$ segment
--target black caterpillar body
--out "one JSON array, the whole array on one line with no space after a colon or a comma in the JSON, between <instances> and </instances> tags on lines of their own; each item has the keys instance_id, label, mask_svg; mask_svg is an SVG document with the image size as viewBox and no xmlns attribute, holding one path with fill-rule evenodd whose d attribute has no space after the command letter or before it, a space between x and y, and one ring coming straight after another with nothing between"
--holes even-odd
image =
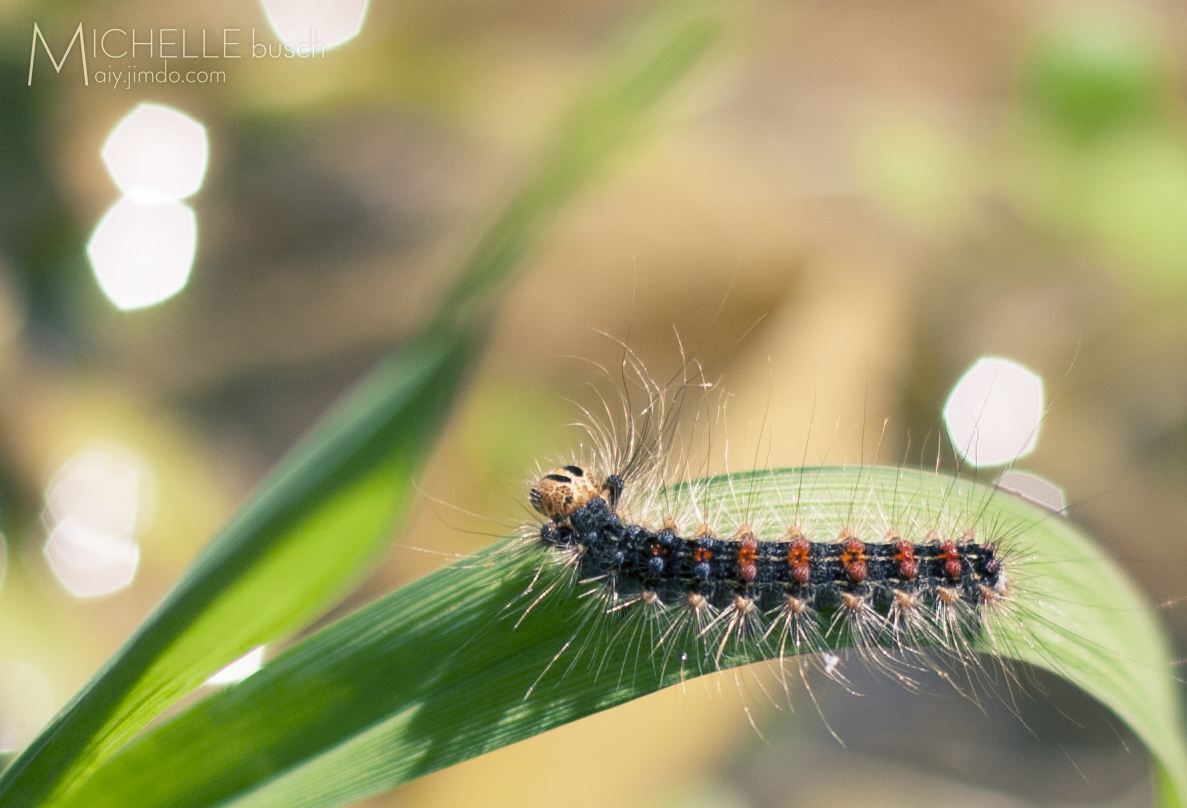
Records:
<instances>
[{"instance_id":1,"label":"black caterpillar body","mask_svg":"<svg viewBox=\"0 0 1187 808\"><path fill-rule=\"evenodd\" d=\"M930 534L924 542L912 543L892 534L884 541L867 543L847 531L831 541L810 541L795 527L780 540L760 540L745 526L732 539L719 538L704 528L692 536L682 536L671 523L658 529L624 522L609 503L617 500L620 484L611 476L605 485L611 496L594 496L565 515L542 525L539 538L550 547L571 553L580 579L605 582L619 598L653 597L666 604L682 602L722 609L738 606L739 599L766 612L795 602L826 616L841 610L867 606L884 617L904 608L965 605L976 608L999 597L1006 581L994 543L975 543L967 536L958 541Z\"/></svg>"}]
</instances>

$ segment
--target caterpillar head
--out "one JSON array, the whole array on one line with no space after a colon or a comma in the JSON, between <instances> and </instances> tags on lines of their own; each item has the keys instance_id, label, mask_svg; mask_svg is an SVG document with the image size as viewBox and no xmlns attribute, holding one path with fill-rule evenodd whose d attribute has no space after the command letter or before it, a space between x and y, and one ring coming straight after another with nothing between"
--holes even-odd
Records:
<instances>
[{"instance_id":1,"label":"caterpillar head","mask_svg":"<svg viewBox=\"0 0 1187 808\"><path fill-rule=\"evenodd\" d=\"M561 522L578 510L600 496L604 498L612 511L616 508L618 497L622 487L622 479L616 475L611 475L603 481L597 476L576 465L569 465L554 470L542 476L532 488L530 494L530 502L535 509L555 522Z\"/></svg>"},{"instance_id":2,"label":"caterpillar head","mask_svg":"<svg viewBox=\"0 0 1187 808\"><path fill-rule=\"evenodd\" d=\"M579 508L587 504L600 493L601 485L594 477L579 466L570 465L552 471L542 476L531 490L530 501L533 507L542 514L557 522L564 520Z\"/></svg>"}]
</instances>

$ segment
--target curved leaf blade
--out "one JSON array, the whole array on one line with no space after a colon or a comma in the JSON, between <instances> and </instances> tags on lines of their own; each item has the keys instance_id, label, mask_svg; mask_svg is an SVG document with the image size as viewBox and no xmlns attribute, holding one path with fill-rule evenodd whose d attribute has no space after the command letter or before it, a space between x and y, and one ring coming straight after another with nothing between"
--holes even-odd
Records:
<instances>
[{"instance_id":1,"label":"curved leaf blade","mask_svg":"<svg viewBox=\"0 0 1187 808\"><path fill-rule=\"evenodd\" d=\"M69 804L113 808L135 800L156 806L336 806L352 801L603 709L612 707L719 666L710 649L681 665L670 648L660 658L587 620L589 599L579 600L577 587L559 588L521 619L546 551L531 543L498 548L425 577L308 638L249 679L214 696L148 734L103 767ZM724 516L741 513L734 492L745 487L761 508L786 520L795 501L820 513L843 513L857 495L895 506L905 521L931 519L939 502L959 504L976 513L978 524L1021 525L1018 554L1019 602L990 631L972 640L975 650L1046 668L1091 694L1120 717L1148 745L1174 795L1187 793L1187 751L1184 747L1177 683L1171 675L1167 641L1151 610L1122 572L1070 523L1021 500L966 481L896 468L825 468L772 471L697 482L698 497ZM760 660L760 647L726 653L722 668ZM574 663L577 648L608 646L596 664ZM1098 596L1108 591L1107 609Z\"/></svg>"}]
</instances>

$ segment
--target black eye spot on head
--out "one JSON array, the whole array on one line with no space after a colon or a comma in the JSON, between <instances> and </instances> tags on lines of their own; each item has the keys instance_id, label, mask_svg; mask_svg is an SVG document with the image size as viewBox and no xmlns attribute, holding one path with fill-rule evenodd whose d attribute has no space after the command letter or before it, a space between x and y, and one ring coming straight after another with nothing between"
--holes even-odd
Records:
<instances>
[{"instance_id":1,"label":"black eye spot on head","mask_svg":"<svg viewBox=\"0 0 1187 808\"><path fill-rule=\"evenodd\" d=\"M570 478L563 475L554 473L546 475L543 479L551 480L556 482L565 483L571 483L572 481Z\"/></svg>"},{"instance_id":2,"label":"black eye spot on head","mask_svg":"<svg viewBox=\"0 0 1187 808\"><path fill-rule=\"evenodd\" d=\"M579 478L584 477L585 473L581 467L573 465L569 465L564 467L564 469Z\"/></svg>"}]
</instances>

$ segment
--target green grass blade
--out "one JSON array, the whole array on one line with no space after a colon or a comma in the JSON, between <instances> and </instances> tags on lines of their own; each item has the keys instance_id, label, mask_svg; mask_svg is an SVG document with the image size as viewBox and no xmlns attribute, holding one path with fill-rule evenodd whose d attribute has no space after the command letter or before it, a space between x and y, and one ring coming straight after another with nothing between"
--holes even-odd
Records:
<instances>
[{"instance_id":1,"label":"green grass blade","mask_svg":"<svg viewBox=\"0 0 1187 808\"><path fill-rule=\"evenodd\" d=\"M5 773L0 802L7 806L33 805L80 782L95 765L174 700L200 685L207 675L252 647L297 629L317 615L357 579L384 546L393 521L405 512L414 492L412 482L434 440L478 346L475 334L430 340L407 346L370 376L343 407L287 459L235 517L136 634L55 719Z\"/></svg>"},{"instance_id":2,"label":"green grass blade","mask_svg":"<svg viewBox=\"0 0 1187 808\"><path fill-rule=\"evenodd\" d=\"M716 668L715 654L695 636L658 644L659 654L611 618L589 621L599 611L571 587L560 587L528 612L534 594L525 596L548 554L532 542L494 549L417 581L310 637L245 681L216 694L147 734L108 763L71 801L72 807L113 808L134 803L170 808L218 804L242 807L340 805ZM727 523L741 518L736 492L745 490L747 512L766 512L772 523L793 523L801 513L851 514L855 500L913 531L944 522L950 529L975 527L980 537L1004 531L1016 546L1010 571L1017 598L969 642L972 649L1046 668L1088 692L1115 713L1143 740L1160 766L1166 795L1187 794L1187 752L1184 748L1177 681L1172 677L1167 640L1149 606L1116 565L1068 521L984 486L929 473L877 467L794 469L722 478L698 485L698 502ZM756 644L727 651L720 666L743 664L769 655L770 648Z\"/></svg>"},{"instance_id":3,"label":"green grass blade","mask_svg":"<svg viewBox=\"0 0 1187 808\"><path fill-rule=\"evenodd\" d=\"M293 452L251 498L145 624L0 777L0 803L13 808L63 801L94 769L169 704L201 684L208 675L255 645L276 640L306 624L360 577L390 537L392 524L407 511L411 481L429 452L465 374L480 349L490 309L484 305L493 290L538 241L565 204L605 167L607 160L641 130L653 105L704 52L721 26L698 5L674 4L646 23L611 60L603 76L575 106L528 179L493 222L464 261L456 283L425 332L397 351L307 440Z\"/></svg>"}]
</instances>

